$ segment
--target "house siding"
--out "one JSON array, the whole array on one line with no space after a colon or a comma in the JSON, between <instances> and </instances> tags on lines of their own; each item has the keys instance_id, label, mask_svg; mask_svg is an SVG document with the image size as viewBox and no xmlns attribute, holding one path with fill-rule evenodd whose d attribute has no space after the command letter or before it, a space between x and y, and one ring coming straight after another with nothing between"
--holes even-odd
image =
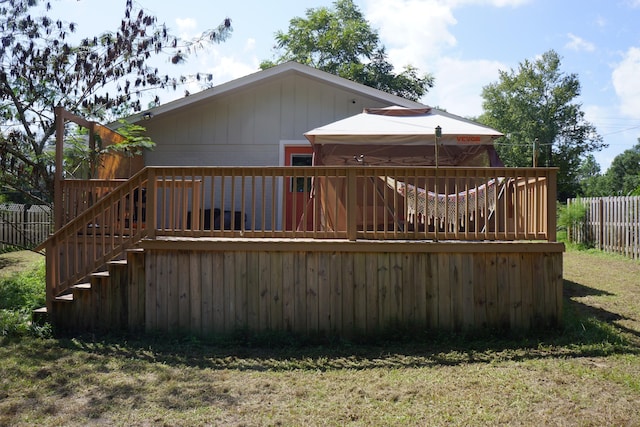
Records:
<instances>
[{"instance_id":1,"label":"house siding","mask_svg":"<svg viewBox=\"0 0 640 427\"><path fill-rule=\"evenodd\" d=\"M145 164L151 166L278 166L281 140L304 140L304 133L311 129L361 112L364 107L383 107L388 105L375 98L364 96L360 93L339 88L304 75L285 75L263 82L171 112L162 114L143 124L147 129L147 133L156 144L155 149L145 154Z\"/></svg>"}]
</instances>

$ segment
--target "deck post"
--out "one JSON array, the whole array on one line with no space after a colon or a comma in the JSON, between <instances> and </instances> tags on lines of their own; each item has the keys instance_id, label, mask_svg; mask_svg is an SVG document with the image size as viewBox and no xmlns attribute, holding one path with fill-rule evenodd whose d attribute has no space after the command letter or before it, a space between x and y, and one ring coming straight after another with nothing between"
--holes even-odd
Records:
<instances>
[{"instance_id":1,"label":"deck post","mask_svg":"<svg viewBox=\"0 0 640 427\"><path fill-rule=\"evenodd\" d=\"M547 240L550 242L555 242L557 238L556 231L557 200L557 168L548 169L547 201Z\"/></svg>"},{"instance_id":2,"label":"deck post","mask_svg":"<svg viewBox=\"0 0 640 427\"><path fill-rule=\"evenodd\" d=\"M157 204L156 197L157 193L156 182L156 172L154 168L148 168L146 199L146 213L147 231L149 239L155 239L157 226L156 221Z\"/></svg>"},{"instance_id":3,"label":"deck post","mask_svg":"<svg viewBox=\"0 0 640 427\"><path fill-rule=\"evenodd\" d=\"M54 297L55 297L54 292L55 281L58 276L57 272L58 266L55 259L54 254L55 250L53 242L49 241L45 247L46 269L45 275L46 299L46 305L48 313L52 313L53 311L52 305Z\"/></svg>"},{"instance_id":4,"label":"deck post","mask_svg":"<svg viewBox=\"0 0 640 427\"><path fill-rule=\"evenodd\" d=\"M347 168L347 199L346 203L347 209L346 208L347 222L347 236L350 241L355 241L357 238L357 221L356 214L357 216L356 202L357 196L356 173L355 169L351 168Z\"/></svg>"},{"instance_id":5,"label":"deck post","mask_svg":"<svg viewBox=\"0 0 640 427\"><path fill-rule=\"evenodd\" d=\"M54 176L54 221L55 231L61 228L63 224L63 191L62 187L63 175L63 152L64 130L65 117L64 116L64 109L59 106L54 109L55 113L56 131L55 171Z\"/></svg>"}]
</instances>

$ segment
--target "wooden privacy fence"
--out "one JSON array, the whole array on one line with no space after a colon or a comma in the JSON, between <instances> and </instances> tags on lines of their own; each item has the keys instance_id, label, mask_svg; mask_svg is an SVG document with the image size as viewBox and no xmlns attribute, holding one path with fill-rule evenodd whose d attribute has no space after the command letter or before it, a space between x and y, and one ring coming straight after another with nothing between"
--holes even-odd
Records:
<instances>
[{"instance_id":1,"label":"wooden privacy fence","mask_svg":"<svg viewBox=\"0 0 640 427\"><path fill-rule=\"evenodd\" d=\"M640 259L640 196L628 197L606 197L569 199L566 204L582 204L586 209L586 216L584 222L574 225L569 233L571 240L577 243L591 245L603 251L621 254L634 259Z\"/></svg>"},{"instance_id":2,"label":"wooden privacy fence","mask_svg":"<svg viewBox=\"0 0 640 427\"><path fill-rule=\"evenodd\" d=\"M11 203L4 203L0 205L0 250L4 250L10 247L32 248L38 245L48 238L52 230L52 217L50 207L43 205L17 204Z\"/></svg>"}]
</instances>

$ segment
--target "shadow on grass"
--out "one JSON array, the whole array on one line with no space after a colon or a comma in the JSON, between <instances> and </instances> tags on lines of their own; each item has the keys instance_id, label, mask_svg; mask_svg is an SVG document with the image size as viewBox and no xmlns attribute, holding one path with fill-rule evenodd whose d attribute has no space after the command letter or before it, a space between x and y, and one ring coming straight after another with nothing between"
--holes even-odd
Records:
<instances>
[{"instance_id":1,"label":"shadow on grass","mask_svg":"<svg viewBox=\"0 0 640 427\"><path fill-rule=\"evenodd\" d=\"M19 260L6 257L0 257L0 270L13 266L19 263L20 262Z\"/></svg>"}]
</instances>

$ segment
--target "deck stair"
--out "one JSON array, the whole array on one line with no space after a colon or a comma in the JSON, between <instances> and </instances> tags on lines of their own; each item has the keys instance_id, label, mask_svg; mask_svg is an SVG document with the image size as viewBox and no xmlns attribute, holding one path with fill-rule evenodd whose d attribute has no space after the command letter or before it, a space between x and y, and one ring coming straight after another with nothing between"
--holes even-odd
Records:
<instances>
[{"instance_id":1,"label":"deck stair","mask_svg":"<svg viewBox=\"0 0 640 427\"><path fill-rule=\"evenodd\" d=\"M103 270L92 273L87 281L79 283L71 287L69 291L54 298L51 313L47 313L47 309L38 309L34 314L34 318L42 318L46 312L57 330L71 333L128 331L135 332L144 328L144 251L140 249L128 249L124 255L125 259L109 261Z\"/></svg>"}]
</instances>

